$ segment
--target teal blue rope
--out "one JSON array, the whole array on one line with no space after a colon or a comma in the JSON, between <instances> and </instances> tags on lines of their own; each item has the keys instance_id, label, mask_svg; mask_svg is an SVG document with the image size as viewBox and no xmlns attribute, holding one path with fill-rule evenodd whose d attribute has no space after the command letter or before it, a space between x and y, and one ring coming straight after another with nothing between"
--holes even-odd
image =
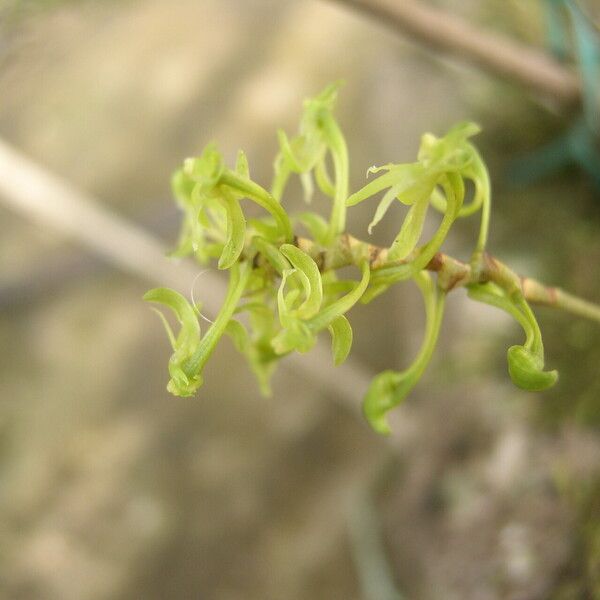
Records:
<instances>
[{"instance_id":1,"label":"teal blue rope","mask_svg":"<svg viewBox=\"0 0 600 600\"><path fill-rule=\"evenodd\" d=\"M568 55L568 26L572 28L574 44L573 53L581 75L583 91L582 113L566 132L543 147L513 163L508 169L508 178L512 183L527 184L546 176L568 165L576 165L586 172L598 189L600 189L600 34L574 0L545 0L546 29L549 48L558 58L565 59Z\"/></svg>"},{"instance_id":2,"label":"teal blue rope","mask_svg":"<svg viewBox=\"0 0 600 600\"><path fill-rule=\"evenodd\" d=\"M583 105L585 117L590 127L596 134L600 134L600 35L581 10L573 1L569 0L567 6L573 23L575 47L583 84Z\"/></svg>"},{"instance_id":3,"label":"teal blue rope","mask_svg":"<svg viewBox=\"0 0 600 600\"><path fill-rule=\"evenodd\" d=\"M569 45L564 24L564 0L547 0L544 4L544 8L546 23L546 36L548 45L552 53L561 60L566 60L569 54L568 45Z\"/></svg>"}]
</instances>

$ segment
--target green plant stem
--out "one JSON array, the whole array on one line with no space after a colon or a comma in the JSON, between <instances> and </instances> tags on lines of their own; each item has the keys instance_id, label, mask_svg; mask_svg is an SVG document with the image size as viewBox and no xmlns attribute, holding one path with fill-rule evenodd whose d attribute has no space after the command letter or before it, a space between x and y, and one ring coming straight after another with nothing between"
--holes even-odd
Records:
<instances>
[{"instance_id":1,"label":"green plant stem","mask_svg":"<svg viewBox=\"0 0 600 600\"><path fill-rule=\"evenodd\" d=\"M471 258L471 265L473 270L477 272L481 267L481 262L487 242L491 212L491 201L489 175L484 165L483 167L483 171L485 178L484 185L487 189L488 193L484 195L481 208L481 217L480 228L477 243Z\"/></svg>"},{"instance_id":2,"label":"green plant stem","mask_svg":"<svg viewBox=\"0 0 600 600\"><path fill-rule=\"evenodd\" d=\"M230 279L227 294L220 312L201 340L195 352L185 364L184 369L187 374L195 374L200 372L212 353L218 341L224 333L227 325L229 321L232 317L242 295L251 272L251 265L247 262L243 262L234 264L230 272Z\"/></svg>"},{"instance_id":3,"label":"green plant stem","mask_svg":"<svg viewBox=\"0 0 600 600\"><path fill-rule=\"evenodd\" d=\"M558 288L546 285L532 278L519 276L506 265L488 253L483 254L481 264L477 270L468 264L442 252L437 252L425 266L424 270L437 272L439 288L446 292L475 283L493 282L503 289L508 295L521 294L531 304L554 307L600 323L600 305L576 297ZM337 269L351 265L358 265L367 260L372 271L384 270L410 264L420 254L418 249L405 259L392 261L388 260L388 249L368 243L345 233L337 237L331 246L325 247L307 238L296 237L294 243L312 257L322 271Z\"/></svg>"},{"instance_id":4,"label":"green plant stem","mask_svg":"<svg viewBox=\"0 0 600 600\"><path fill-rule=\"evenodd\" d=\"M263 188L254 182L231 171L225 171L220 178L220 184L228 186L245 195L266 210L273 216L281 230L286 241L291 241L293 234L291 224L286 212L276 199L268 192Z\"/></svg>"},{"instance_id":5,"label":"green plant stem","mask_svg":"<svg viewBox=\"0 0 600 600\"><path fill-rule=\"evenodd\" d=\"M421 378L430 361L438 339L444 311L446 294L445 292L439 292L436 298L428 298L425 290L423 284L418 284L421 288L426 306L427 322L424 338L420 349L414 361L406 372L410 372L410 378L416 382ZM435 293L433 290L428 293Z\"/></svg>"}]
</instances>

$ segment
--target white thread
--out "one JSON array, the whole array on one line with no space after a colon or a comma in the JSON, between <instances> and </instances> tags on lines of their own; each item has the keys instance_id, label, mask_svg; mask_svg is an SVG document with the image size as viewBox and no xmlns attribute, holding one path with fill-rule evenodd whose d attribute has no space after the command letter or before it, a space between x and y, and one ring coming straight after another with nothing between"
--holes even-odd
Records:
<instances>
[{"instance_id":1,"label":"white thread","mask_svg":"<svg viewBox=\"0 0 600 600\"><path fill-rule=\"evenodd\" d=\"M196 283L200 276L209 271L214 269L204 269L198 273L194 278L191 285L190 294L191 299L193 307L201 318L209 323L213 324L214 322L207 317L201 312L196 308L196 304L194 296L194 288Z\"/></svg>"}]
</instances>

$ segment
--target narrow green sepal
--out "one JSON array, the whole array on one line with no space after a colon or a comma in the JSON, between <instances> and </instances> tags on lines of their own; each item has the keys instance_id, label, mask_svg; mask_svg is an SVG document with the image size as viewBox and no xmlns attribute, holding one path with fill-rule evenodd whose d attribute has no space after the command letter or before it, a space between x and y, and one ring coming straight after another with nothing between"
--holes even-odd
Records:
<instances>
[{"instance_id":1,"label":"narrow green sepal","mask_svg":"<svg viewBox=\"0 0 600 600\"><path fill-rule=\"evenodd\" d=\"M244 151L240 149L238 152L236 160L235 171L240 175L245 178L250 179L250 172L248 160L246 155Z\"/></svg>"}]
</instances>

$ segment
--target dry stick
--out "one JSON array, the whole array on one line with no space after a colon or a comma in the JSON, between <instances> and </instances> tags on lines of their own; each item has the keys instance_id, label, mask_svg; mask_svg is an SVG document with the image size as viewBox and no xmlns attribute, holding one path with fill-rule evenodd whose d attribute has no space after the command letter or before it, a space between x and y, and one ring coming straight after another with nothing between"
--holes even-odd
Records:
<instances>
[{"instance_id":1,"label":"dry stick","mask_svg":"<svg viewBox=\"0 0 600 600\"><path fill-rule=\"evenodd\" d=\"M536 49L492 32L478 29L460 18L416 0L334 0L372 16L397 31L405 33L428 47L448 54L455 55L501 77L517 82L532 91L567 105L581 102L582 93L580 81L576 75L546 54Z\"/></svg>"},{"instance_id":2,"label":"dry stick","mask_svg":"<svg viewBox=\"0 0 600 600\"><path fill-rule=\"evenodd\" d=\"M15 149L0 140L0 200L17 212L45 226L50 226L76 240L120 269L155 284L171 286L187 295L199 269L192 263L166 259L166 249L161 242L135 225L103 208L97 200L38 165ZM334 372L327 367L331 362L331 351L324 342L320 342L308 356L292 355L284 362L321 390L329 393L345 406L359 411L361 397L374 374L357 361L349 359ZM202 293L203 309L209 316L218 314L227 286L223 278L209 271L202 276Z\"/></svg>"},{"instance_id":3,"label":"dry stick","mask_svg":"<svg viewBox=\"0 0 600 600\"><path fill-rule=\"evenodd\" d=\"M165 284L182 290L188 287L197 271L190 265L183 263L176 264L166 259L164 246L151 235L115 215L101 206L94 198L44 169L12 147L0 140L0 193L5 203L18 212L45 226L49 225L81 242L96 253L114 264L151 282Z\"/></svg>"}]
</instances>

